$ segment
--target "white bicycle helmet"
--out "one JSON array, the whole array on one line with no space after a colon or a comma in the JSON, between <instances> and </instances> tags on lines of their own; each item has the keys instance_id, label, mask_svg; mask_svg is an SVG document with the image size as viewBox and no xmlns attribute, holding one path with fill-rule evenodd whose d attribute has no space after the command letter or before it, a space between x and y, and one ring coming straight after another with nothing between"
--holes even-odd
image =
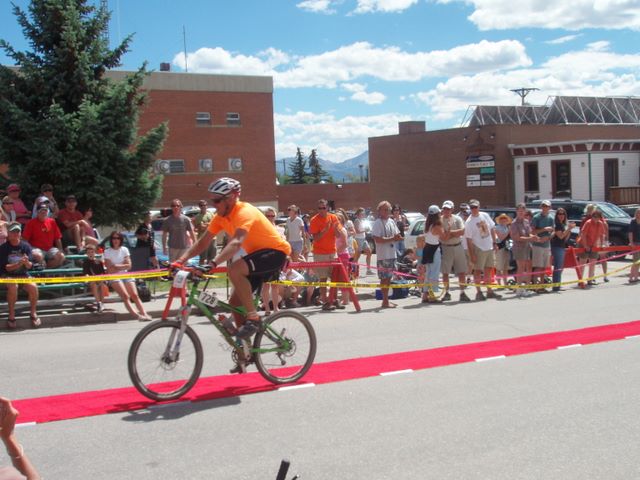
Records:
<instances>
[{"instance_id":1,"label":"white bicycle helmet","mask_svg":"<svg viewBox=\"0 0 640 480\"><path fill-rule=\"evenodd\" d=\"M227 195L232 192L240 193L241 189L241 184L237 180L227 177L223 177L211 183L208 189L209 192L214 194L221 195Z\"/></svg>"}]
</instances>

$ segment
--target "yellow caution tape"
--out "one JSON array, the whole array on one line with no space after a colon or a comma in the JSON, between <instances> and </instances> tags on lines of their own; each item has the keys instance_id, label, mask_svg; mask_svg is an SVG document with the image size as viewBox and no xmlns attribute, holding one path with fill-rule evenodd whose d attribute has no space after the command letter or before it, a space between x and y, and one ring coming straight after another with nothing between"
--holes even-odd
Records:
<instances>
[{"instance_id":1,"label":"yellow caution tape","mask_svg":"<svg viewBox=\"0 0 640 480\"><path fill-rule=\"evenodd\" d=\"M98 282L107 281L127 279L145 279L162 277L167 275L167 271L160 271L134 272L129 273L113 274L89 276L54 277L31 277L9 278L0 278L0 284L28 284L32 283L43 284L72 283Z\"/></svg>"}]
</instances>

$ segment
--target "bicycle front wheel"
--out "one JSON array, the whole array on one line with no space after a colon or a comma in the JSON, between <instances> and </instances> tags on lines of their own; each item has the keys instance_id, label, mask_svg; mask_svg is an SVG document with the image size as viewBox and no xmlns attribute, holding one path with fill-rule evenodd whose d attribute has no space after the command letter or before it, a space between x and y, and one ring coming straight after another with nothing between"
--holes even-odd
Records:
<instances>
[{"instance_id":1,"label":"bicycle front wheel","mask_svg":"<svg viewBox=\"0 0 640 480\"><path fill-rule=\"evenodd\" d=\"M194 385L198 379L202 369L203 359L203 352L201 342L193 329L187 326L184 334L180 340L180 321L166 321L159 320L149 324L138 333L131 346L128 357L128 368L130 377L137 390L145 396L153 400L160 401L177 399L189 391Z\"/></svg>"},{"instance_id":2,"label":"bicycle front wheel","mask_svg":"<svg viewBox=\"0 0 640 480\"><path fill-rule=\"evenodd\" d=\"M304 376L313 363L316 352L316 337L314 329L308 320L300 313L293 311L281 311L265 319L265 324L256 335L254 342L254 359L258 370L264 378L275 384L289 383L297 381Z\"/></svg>"}]
</instances>

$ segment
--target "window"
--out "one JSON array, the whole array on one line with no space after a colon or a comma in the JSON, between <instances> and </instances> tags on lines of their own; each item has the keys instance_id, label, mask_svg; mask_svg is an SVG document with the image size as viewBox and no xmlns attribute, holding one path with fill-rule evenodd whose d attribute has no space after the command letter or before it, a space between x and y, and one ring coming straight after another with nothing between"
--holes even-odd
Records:
<instances>
[{"instance_id":1,"label":"window","mask_svg":"<svg viewBox=\"0 0 640 480\"><path fill-rule=\"evenodd\" d=\"M239 125L241 124L240 119L240 114L235 112L228 112L226 115L226 119L227 125Z\"/></svg>"},{"instance_id":2,"label":"window","mask_svg":"<svg viewBox=\"0 0 640 480\"><path fill-rule=\"evenodd\" d=\"M196 125L199 126L207 126L211 125L211 116L209 112L197 112L196 115Z\"/></svg>"},{"instance_id":3,"label":"window","mask_svg":"<svg viewBox=\"0 0 640 480\"><path fill-rule=\"evenodd\" d=\"M212 172L213 170L213 160L209 158L205 159L200 159L199 162L199 171L202 172Z\"/></svg>"},{"instance_id":4,"label":"window","mask_svg":"<svg viewBox=\"0 0 640 480\"><path fill-rule=\"evenodd\" d=\"M539 192L538 162L524 162L523 169L524 167L524 172L525 192Z\"/></svg>"},{"instance_id":5,"label":"window","mask_svg":"<svg viewBox=\"0 0 640 480\"><path fill-rule=\"evenodd\" d=\"M571 198L571 162L568 160L551 161L552 169L553 191L553 196L556 198Z\"/></svg>"}]
</instances>

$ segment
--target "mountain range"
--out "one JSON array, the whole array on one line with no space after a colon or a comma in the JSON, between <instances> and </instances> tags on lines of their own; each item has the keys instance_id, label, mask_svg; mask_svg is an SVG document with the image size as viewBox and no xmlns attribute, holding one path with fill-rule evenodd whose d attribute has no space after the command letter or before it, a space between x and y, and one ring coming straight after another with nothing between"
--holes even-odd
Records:
<instances>
[{"instance_id":1,"label":"mountain range","mask_svg":"<svg viewBox=\"0 0 640 480\"><path fill-rule=\"evenodd\" d=\"M369 162L367 150L357 156L338 163L323 159L318 157L321 167L333 178L335 182L350 183L359 182L362 176L365 180L368 175L368 168ZM282 175L283 173L290 174L290 167L295 161L295 157L287 157L276 160L276 173ZM362 170L360 167L362 164Z\"/></svg>"}]
</instances>

